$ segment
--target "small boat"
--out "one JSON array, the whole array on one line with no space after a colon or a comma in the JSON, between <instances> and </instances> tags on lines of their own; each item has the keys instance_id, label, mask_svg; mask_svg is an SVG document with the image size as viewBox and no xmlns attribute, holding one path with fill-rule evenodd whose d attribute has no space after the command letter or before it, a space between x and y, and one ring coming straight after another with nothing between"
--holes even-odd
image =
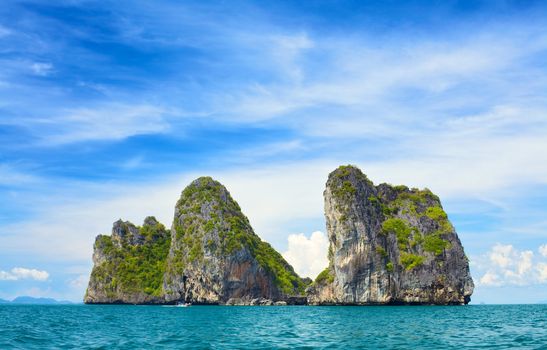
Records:
<instances>
[{"instance_id":1,"label":"small boat","mask_svg":"<svg viewBox=\"0 0 547 350\"><path fill-rule=\"evenodd\" d=\"M179 303L174 306L178 307L187 307L191 306L191 303L187 302L183 302L185 303Z\"/></svg>"}]
</instances>

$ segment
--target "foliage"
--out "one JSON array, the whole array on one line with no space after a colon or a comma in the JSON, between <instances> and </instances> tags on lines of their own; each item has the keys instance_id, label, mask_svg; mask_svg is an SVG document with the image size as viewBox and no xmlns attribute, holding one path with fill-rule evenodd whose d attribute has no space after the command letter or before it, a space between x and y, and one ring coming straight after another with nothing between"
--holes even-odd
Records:
<instances>
[{"instance_id":1,"label":"foliage","mask_svg":"<svg viewBox=\"0 0 547 350\"><path fill-rule=\"evenodd\" d=\"M410 247L412 248L423 243L424 239L421 233L416 230L415 231L413 235L413 239L410 242Z\"/></svg>"},{"instance_id":2,"label":"foliage","mask_svg":"<svg viewBox=\"0 0 547 350\"><path fill-rule=\"evenodd\" d=\"M366 175L362 173L358 167L351 165L346 165L344 166L339 166L332 174L336 186L333 190L333 194L339 199L346 199L350 197L356 193L356 189L353 184L351 177L353 175L356 180L363 181L372 186L372 182L368 179Z\"/></svg>"},{"instance_id":3,"label":"foliage","mask_svg":"<svg viewBox=\"0 0 547 350\"><path fill-rule=\"evenodd\" d=\"M100 235L95 245L108 259L93 269L92 278L103 283L105 287L107 295L113 296L117 293L133 293L142 292L154 296L161 296L163 277L166 267L166 262L171 240L170 235L163 225L159 224L152 226L145 225L139 228L139 234L146 237L144 245L134 245L124 244L120 247L114 245L110 236Z\"/></svg>"},{"instance_id":4,"label":"foliage","mask_svg":"<svg viewBox=\"0 0 547 350\"><path fill-rule=\"evenodd\" d=\"M393 272L394 268L394 266L392 262L388 262L386 265L386 268L388 272Z\"/></svg>"},{"instance_id":5,"label":"foliage","mask_svg":"<svg viewBox=\"0 0 547 350\"><path fill-rule=\"evenodd\" d=\"M285 294L303 293L305 284L278 252L273 249L270 245L262 241L253 231L247 218L242 213L238 204L221 184L209 177L202 177L194 182L184 190L177 205L177 209L180 214L179 218L175 220L174 225L177 232L183 232L181 241L180 257L176 258L183 261L183 266L193 263L203 261L205 249L212 254L218 254L222 256L229 256L242 249L247 249L263 269L272 275L277 286ZM193 212L192 207L200 207L199 212ZM212 208L212 211L205 208Z\"/></svg>"},{"instance_id":6,"label":"foliage","mask_svg":"<svg viewBox=\"0 0 547 350\"><path fill-rule=\"evenodd\" d=\"M440 233L437 232L437 233L426 235L424 239L424 243L423 246L425 251L431 252L435 254L436 255L441 255L445 249L450 247L450 243L446 240L445 240L440 237Z\"/></svg>"},{"instance_id":7,"label":"foliage","mask_svg":"<svg viewBox=\"0 0 547 350\"><path fill-rule=\"evenodd\" d=\"M433 220L438 221L444 220L448 219L446 214L442 208L438 206L431 206L433 207L428 207L425 213L426 216Z\"/></svg>"},{"instance_id":8,"label":"foliage","mask_svg":"<svg viewBox=\"0 0 547 350\"><path fill-rule=\"evenodd\" d=\"M380 205L379 199L375 196L372 195L368 197L368 201L373 205Z\"/></svg>"},{"instance_id":9,"label":"foliage","mask_svg":"<svg viewBox=\"0 0 547 350\"><path fill-rule=\"evenodd\" d=\"M409 190L409 188L407 186L403 185L395 185L397 186L393 186L393 189L398 192L405 192Z\"/></svg>"},{"instance_id":10,"label":"foliage","mask_svg":"<svg viewBox=\"0 0 547 350\"><path fill-rule=\"evenodd\" d=\"M425 211L427 207L433 204L436 206L439 202L439 198L428 189L420 190L415 188L411 189L404 185L392 186L392 187L397 193L397 198L388 205L389 210L394 214L400 211L404 214L410 214L414 215L421 214ZM385 213L385 215L389 215L389 213Z\"/></svg>"},{"instance_id":11,"label":"foliage","mask_svg":"<svg viewBox=\"0 0 547 350\"><path fill-rule=\"evenodd\" d=\"M383 210L384 215L388 217L384 222L382 226L382 234L392 233L396 235L399 249L401 254L400 263L404 266L406 270L410 270L420 265L425 261L425 257L415 254L420 248L437 256L442 254L444 250L450 247L450 242L442 238L442 234L448 234L454 230L440 204L439 198L428 189L421 190L415 189L410 189L405 186L392 186L397 193L397 197L387 205L388 209ZM426 217L437 223L437 229L434 233L424 232L420 232L417 227L412 227L405 219L393 217L395 215L410 216L419 219Z\"/></svg>"},{"instance_id":12,"label":"foliage","mask_svg":"<svg viewBox=\"0 0 547 350\"><path fill-rule=\"evenodd\" d=\"M375 251L376 249L376 253L380 255L380 256L385 258L385 257L389 256L388 255L386 251L383 247L379 246L376 246Z\"/></svg>"},{"instance_id":13,"label":"foliage","mask_svg":"<svg viewBox=\"0 0 547 350\"><path fill-rule=\"evenodd\" d=\"M439 229L442 233L447 233L451 232L453 228L448 219L447 215L444 211L440 206L433 206L426 209L425 216L426 216L431 219L438 223Z\"/></svg>"},{"instance_id":14,"label":"foliage","mask_svg":"<svg viewBox=\"0 0 547 350\"><path fill-rule=\"evenodd\" d=\"M348 198L355 194L356 190L352 183L350 181L346 180L339 184L337 188L333 190L333 193L337 198L342 199Z\"/></svg>"},{"instance_id":15,"label":"foliage","mask_svg":"<svg viewBox=\"0 0 547 350\"><path fill-rule=\"evenodd\" d=\"M314 281L314 283L318 285L321 284L325 283L329 284L334 282L334 275L329 267L320 272Z\"/></svg>"},{"instance_id":16,"label":"foliage","mask_svg":"<svg viewBox=\"0 0 547 350\"><path fill-rule=\"evenodd\" d=\"M392 233L396 235L399 249L404 250L409 243L409 238L412 232L412 228L408 226L404 220L397 218L390 218L385 220L382 225L382 229L381 233L386 235Z\"/></svg>"},{"instance_id":17,"label":"foliage","mask_svg":"<svg viewBox=\"0 0 547 350\"><path fill-rule=\"evenodd\" d=\"M423 256L416 255L411 253L401 252L400 259L401 264L402 264L407 271L411 270L418 266L422 265L425 259Z\"/></svg>"},{"instance_id":18,"label":"foliage","mask_svg":"<svg viewBox=\"0 0 547 350\"><path fill-rule=\"evenodd\" d=\"M306 286L302 280L280 254L267 243L260 240L259 236L253 235L253 243L250 247L253 254L260 265L267 271L271 272L275 278L276 284L284 294L294 294L295 292L303 293Z\"/></svg>"}]
</instances>

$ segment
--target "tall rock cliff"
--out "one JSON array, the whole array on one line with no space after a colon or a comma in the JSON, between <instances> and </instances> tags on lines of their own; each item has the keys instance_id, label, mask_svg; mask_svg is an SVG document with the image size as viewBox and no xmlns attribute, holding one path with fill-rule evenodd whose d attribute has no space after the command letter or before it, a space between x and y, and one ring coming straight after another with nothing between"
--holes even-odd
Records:
<instances>
[{"instance_id":1,"label":"tall rock cliff","mask_svg":"<svg viewBox=\"0 0 547 350\"><path fill-rule=\"evenodd\" d=\"M94 264L86 294L84 298L84 303L128 303L133 304L156 303L163 303L163 296L162 283L166 265L166 261L171 241L170 232L153 217L146 217L143 226L138 227L127 221L118 220L114 223L111 236L103 235L97 236L94 246L93 260Z\"/></svg>"},{"instance_id":2,"label":"tall rock cliff","mask_svg":"<svg viewBox=\"0 0 547 350\"><path fill-rule=\"evenodd\" d=\"M172 229L168 231L152 217L147 218L141 228L120 220L114 223L111 236L99 235L95 240L93 259L94 264L84 302L96 303L162 304L183 301L208 304L266 304L278 301L290 303L305 303L304 291L306 284L280 254L255 234L248 220L224 186L209 177L203 177L194 181L185 189L176 205Z\"/></svg>"},{"instance_id":3,"label":"tall rock cliff","mask_svg":"<svg viewBox=\"0 0 547 350\"><path fill-rule=\"evenodd\" d=\"M428 190L409 189L405 186L393 186L386 184L375 186L358 168L351 166L341 166L329 175L324 194L327 230L330 243L328 252L329 266L316 279L308 291L308 301L312 304L468 304L474 287L469 271L468 261L460 241L443 208L438 197Z\"/></svg>"},{"instance_id":4,"label":"tall rock cliff","mask_svg":"<svg viewBox=\"0 0 547 350\"><path fill-rule=\"evenodd\" d=\"M258 300L285 301L291 296L303 294L305 286L303 280L299 278L290 265L269 244L264 242L255 234L246 217L224 186L209 177L203 177L194 181L183 191L175 209L175 215L171 231L172 242L167 262L167 269L163 285L166 301L190 301L196 303L228 303L245 304L254 303Z\"/></svg>"}]
</instances>

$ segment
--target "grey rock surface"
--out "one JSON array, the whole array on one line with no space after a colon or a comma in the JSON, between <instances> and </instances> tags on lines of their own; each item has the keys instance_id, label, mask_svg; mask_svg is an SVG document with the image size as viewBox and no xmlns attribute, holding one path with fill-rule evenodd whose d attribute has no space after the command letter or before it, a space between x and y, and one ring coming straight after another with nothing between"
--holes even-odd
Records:
<instances>
[{"instance_id":1,"label":"grey rock surface","mask_svg":"<svg viewBox=\"0 0 547 350\"><path fill-rule=\"evenodd\" d=\"M309 304L468 304L474 287L469 271L469 265L459 238L441 206L439 198L428 190L409 189L405 186L394 186L383 184L376 186L357 168L352 166L341 166L330 174L324 192L326 224L329 241L329 266L307 290Z\"/></svg>"}]
</instances>

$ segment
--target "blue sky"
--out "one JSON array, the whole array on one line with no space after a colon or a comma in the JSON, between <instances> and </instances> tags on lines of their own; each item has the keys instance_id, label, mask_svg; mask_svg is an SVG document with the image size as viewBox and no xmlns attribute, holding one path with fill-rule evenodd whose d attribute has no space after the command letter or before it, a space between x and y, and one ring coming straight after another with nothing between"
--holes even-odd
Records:
<instances>
[{"instance_id":1,"label":"blue sky","mask_svg":"<svg viewBox=\"0 0 547 350\"><path fill-rule=\"evenodd\" d=\"M197 176L211 175L223 182L241 205L259 235L280 250L301 274L312 276L326 263L322 193L327 174L340 164L356 164L374 181L430 188L440 196L469 256L476 287L473 302L500 303L546 301L547 291L547 5L540 1L361 1L271 2L85 1L5 1L0 9L0 258L0 299L23 294L81 301L91 266L92 243L96 234L110 232L112 223L120 217L138 223L151 214L170 226L174 204L182 188Z\"/></svg>"}]
</instances>

